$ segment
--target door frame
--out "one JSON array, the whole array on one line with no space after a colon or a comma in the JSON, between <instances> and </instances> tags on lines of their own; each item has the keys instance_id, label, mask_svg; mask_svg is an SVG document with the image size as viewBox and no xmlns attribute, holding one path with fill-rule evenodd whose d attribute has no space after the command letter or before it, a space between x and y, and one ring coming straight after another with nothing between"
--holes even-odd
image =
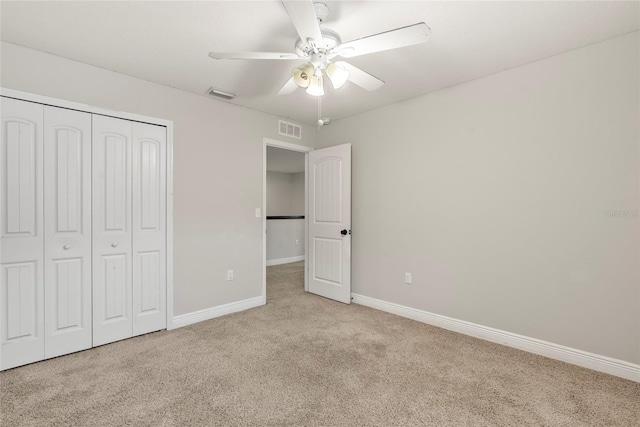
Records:
<instances>
[{"instance_id":1,"label":"door frame","mask_svg":"<svg viewBox=\"0 0 640 427\"><path fill-rule=\"evenodd\" d=\"M267 162L267 147L269 146L296 152L300 152L305 154L305 216L304 223L305 249L304 289L308 292L308 263L306 257L308 253L308 168L308 153L315 150L314 148L297 144L286 142L264 137L263 140L263 174L262 179L263 187L262 210L262 248L263 256L262 273L263 277L262 292L262 304L266 304L266 223L266 184Z\"/></svg>"},{"instance_id":2,"label":"door frame","mask_svg":"<svg viewBox=\"0 0 640 427\"><path fill-rule=\"evenodd\" d=\"M173 321L174 279L174 246L173 201L174 188L173 181L174 158L173 153L173 121L107 109L71 101L0 87L0 96L62 108L139 122L166 127L166 238L166 330L174 329ZM2 213L0 209L0 221Z\"/></svg>"}]
</instances>

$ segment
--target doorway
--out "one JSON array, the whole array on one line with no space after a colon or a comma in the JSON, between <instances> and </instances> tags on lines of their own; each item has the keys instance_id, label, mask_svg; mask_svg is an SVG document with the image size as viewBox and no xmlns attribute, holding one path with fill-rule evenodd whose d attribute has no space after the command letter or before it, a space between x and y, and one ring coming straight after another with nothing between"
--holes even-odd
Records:
<instances>
[{"instance_id":1,"label":"doorway","mask_svg":"<svg viewBox=\"0 0 640 427\"><path fill-rule=\"evenodd\" d=\"M263 143L263 275L263 304L267 301L266 276L266 267L296 262L305 262L304 287L307 291L308 271L305 260L308 252L307 235L307 173L308 153L314 149L305 146L264 138Z\"/></svg>"}]
</instances>

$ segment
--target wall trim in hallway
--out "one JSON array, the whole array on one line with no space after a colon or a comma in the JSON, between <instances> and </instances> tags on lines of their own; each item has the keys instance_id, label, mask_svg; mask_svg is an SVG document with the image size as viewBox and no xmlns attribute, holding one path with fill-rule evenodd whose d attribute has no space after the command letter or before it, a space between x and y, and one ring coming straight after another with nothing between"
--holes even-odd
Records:
<instances>
[{"instance_id":1,"label":"wall trim in hallway","mask_svg":"<svg viewBox=\"0 0 640 427\"><path fill-rule=\"evenodd\" d=\"M292 257L284 258L269 260L266 261L266 265L267 267L272 266L291 263L305 260L305 255L299 255L301 256L296 256Z\"/></svg>"}]
</instances>

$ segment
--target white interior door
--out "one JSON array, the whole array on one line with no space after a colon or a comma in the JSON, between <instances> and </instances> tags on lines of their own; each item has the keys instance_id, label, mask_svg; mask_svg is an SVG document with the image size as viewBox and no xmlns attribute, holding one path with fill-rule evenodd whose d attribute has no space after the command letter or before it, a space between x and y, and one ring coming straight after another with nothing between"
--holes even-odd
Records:
<instances>
[{"instance_id":1,"label":"white interior door","mask_svg":"<svg viewBox=\"0 0 640 427\"><path fill-rule=\"evenodd\" d=\"M97 346L132 336L132 217L132 122L93 114L92 165L93 265L93 345Z\"/></svg>"},{"instance_id":2,"label":"white interior door","mask_svg":"<svg viewBox=\"0 0 640 427\"><path fill-rule=\"evenodd\" d=\"M133 296L133 335L138 335L166 328L166 150L166 127L140 123L133 123Z\"/></svg>"},{"instance_id":3,"label":"white interior door","mask_svg":"<svg viewBox=\"0 0 640 427\"><path fill-rule=\"evenodd\" d=\"M351 143L318 150L309 153L308 225L309 235L309 292L349 304L351 291L350 273L351 269Z\"/></svg>"},{"instance_id":4,"label":"white interior door","mask_svg":"<svg viewBox=\"0 0 640 427\"><path fill-rule=\"evenodd\" d=\"M0 104L2 119L0 142L0 170L1 244L0 299L2 316L0 320L1 332L1 347L0 368L6 369L44 359L44 313L43 246L44 242L43 215L43 105L3 97Z\"/></svg>"},{"instance_id":5,"label":"white interior door","mask_svg":"<svg viewBox=\"0 0 640 427\"><path fill-rule=\"evenodd\" d=\"M92 346L91 290L91 114L72 110L46 106L44 110L44 130L45 222L45 357L49 358L88 348Z\"/></svg>"}]
</instances>

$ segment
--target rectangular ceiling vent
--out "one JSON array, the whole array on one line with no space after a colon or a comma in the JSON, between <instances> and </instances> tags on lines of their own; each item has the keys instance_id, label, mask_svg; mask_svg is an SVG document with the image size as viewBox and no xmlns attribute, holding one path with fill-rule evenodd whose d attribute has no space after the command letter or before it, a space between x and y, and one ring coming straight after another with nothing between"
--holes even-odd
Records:
<instances>
[{"instance_id":1,"label":"rectangular ceiling vent","mask_svg":"<svg viewBox=\"0 0 640 427\"><path fill-rule=\"evenodd\" d=\"M213 97L222 98L228 100L232 99L237 95L230 93L226 92L210 87L206 92L206 94Z\"/></svg>"},{"instance_id":2,"label":"rectangular ceiling vent","mask_svg":"<svg viewBox=\"0 0 640 427\"><path fill-rule=\"evenodd\" d=\"M291 123L280 120L279 123L279 134L282 135L292 137L297 139L301 139L301 126Z\"/></svg>"}]
</instances>

